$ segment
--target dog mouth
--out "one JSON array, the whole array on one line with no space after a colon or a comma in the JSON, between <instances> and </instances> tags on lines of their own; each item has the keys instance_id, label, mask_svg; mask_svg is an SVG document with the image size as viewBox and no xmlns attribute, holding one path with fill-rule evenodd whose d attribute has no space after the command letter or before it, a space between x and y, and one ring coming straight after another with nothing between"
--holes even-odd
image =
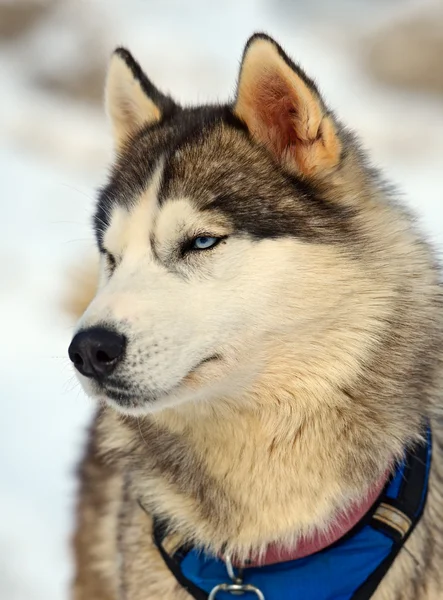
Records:
<instances>
[{"instance_id":1,"label":"dog mouth","mask_svg":"<svg viewBox=\"0 0 443 600\"><path fill-rule=\"evenodd\" d=\"M186 373L180 381L171 388L167 390L151 390L141 389L139 386L121 378L114 377L108 381L94 382L95 394L102 398L106 398L115 402L121 406L130 407L137 407L155 402L163 396L167 396L172 394L176 391L194 375L199 369L205 365L222 360L221 354L215 354L200 361Z\"/></svg>"},{"instance_id":2,"label":"dog mouth","mask_svg":"<svg viewBox=\"0 0 443 600\"><path fill-rule=\"evenodd\" d=\"M211 362L223 360L222 359L221 355L217 354L214 354L214 355L204 359L197 364L196 366L191 369L185 377L184 379L189 375L199 369L203 365Z\"/></svg>"}]
</instances>

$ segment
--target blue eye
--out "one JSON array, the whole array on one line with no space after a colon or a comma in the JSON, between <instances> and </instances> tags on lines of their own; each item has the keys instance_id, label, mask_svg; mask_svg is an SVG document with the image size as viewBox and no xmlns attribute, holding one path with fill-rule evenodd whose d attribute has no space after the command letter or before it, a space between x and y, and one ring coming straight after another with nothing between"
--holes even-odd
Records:
<instances>
[{"instance_id":1,"label":"blue eye","mask_svg":"<svg viewBox=\"0 0 443 600\"><path fill-rule=\"evenodd\" d=\"M197 250L203 250L208 249L216 245L220 240L220 238L207 236L201 236L194 239L192 243L192 249Z\"/></svg>"}]
</instances>

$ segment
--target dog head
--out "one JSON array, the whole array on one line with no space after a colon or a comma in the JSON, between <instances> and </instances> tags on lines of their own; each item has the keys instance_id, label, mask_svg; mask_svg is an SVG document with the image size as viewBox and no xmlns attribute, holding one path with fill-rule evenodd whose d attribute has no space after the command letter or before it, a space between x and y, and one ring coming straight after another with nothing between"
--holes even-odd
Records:
<instances>
[{"instance_id":1,"label":"dog head","mask_svg":"<svg viewBox=\"0 0 443 600\"><path fill-rule=\"evenodd\" d=\"M376 269L366 266L368 241L361 213L365 201L369 215L371 182L355 143L328 109L312 80L269 37L259 34L250 38L243 56L235 100L227 105L184 108L156 89L129 53L121 48L113 54L107 79L106 101L114 132L116 156L109 181L100 194L94 220L97 243L102 257L99 291L81 319L69 352L87 392L128 413L138 414L189 401L217 402L218 398L239 397L268 373L272 362L287 362L309 373L327 355L324 377L342 377L371 346L376 328L375 321L357 336L353 334L358 320L369 322L373 311L383 311L384 300L377 287L371 286Z\"/></svg>"}]
</instances>

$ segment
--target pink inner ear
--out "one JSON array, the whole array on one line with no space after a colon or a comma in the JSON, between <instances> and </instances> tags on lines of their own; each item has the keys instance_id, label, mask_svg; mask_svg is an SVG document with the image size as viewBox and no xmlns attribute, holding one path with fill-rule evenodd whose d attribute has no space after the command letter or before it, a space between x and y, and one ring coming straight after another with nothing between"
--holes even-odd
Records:
<instances>
[{"instance_id":1,"label":"pink inner ear","mask_svg":"<svg viewBox=\"0 0 443 600\"><path fill-rule=\"evenodd\" d=\"M290 146L294 146L298 142L294 121L297 117L296 102L296 98L291 97L291 92L285 81L278 77L268 76L260 81L253 98L254 109L260 130L259 135L264 138L271 147L272 151L281 156Z\"/></svg>"}]
</instances>

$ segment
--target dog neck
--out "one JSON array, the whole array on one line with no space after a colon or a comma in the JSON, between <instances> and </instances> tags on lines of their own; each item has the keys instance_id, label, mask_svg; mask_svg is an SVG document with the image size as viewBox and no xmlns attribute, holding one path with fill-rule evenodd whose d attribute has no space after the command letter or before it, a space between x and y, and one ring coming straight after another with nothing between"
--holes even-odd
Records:
<instances>
[{"instance_id":1,"label":"dog neck","mask_svg":"<svg viewBox=\"0 0 443 600\"><path fill-rule=\"evenodd\" d=\"M134 428L138 444L143 439L144 451L140 466L141 474L133 479L146 482L146 470L154 470L155 476L150 478L150 485L140 484L137 493L155 514L165 519L180 536L214 554L227 552L238 562L250 560L258 564L267 564L279 557L302 557L326 547L345 534L360 520L379 494L396 453L366 428L360 429L358 411L343 404L330 402L327 409L296 410L293 403L282 394L274 398L270 405L252 409L250 405L235 408L228 402L218 410L194 406L198 414L192 415L190 407L163 411L156 416L140 420Z\"/></svg>"},{"instance_id":2,"label":"dog neck","mask_svg":"<svg viewBox=\"0 0 443 600\"><path fill-rule=\"evenodd\" d=\"M365 516L380 495L387 482L389 473L387 473L369 489L366 495L360 500L350 505L347 509L343 510L337 514L330 524L327 530L314 530L311 535L300 538L294 547L286 547L274 542L268 545L268 546L261 555L248 557L247 566L251 567L256 566L265 566L281 562L285 562L302 558L309 556L324 549L338 541L351 531Z\"/></svg>"}]
</instances>

